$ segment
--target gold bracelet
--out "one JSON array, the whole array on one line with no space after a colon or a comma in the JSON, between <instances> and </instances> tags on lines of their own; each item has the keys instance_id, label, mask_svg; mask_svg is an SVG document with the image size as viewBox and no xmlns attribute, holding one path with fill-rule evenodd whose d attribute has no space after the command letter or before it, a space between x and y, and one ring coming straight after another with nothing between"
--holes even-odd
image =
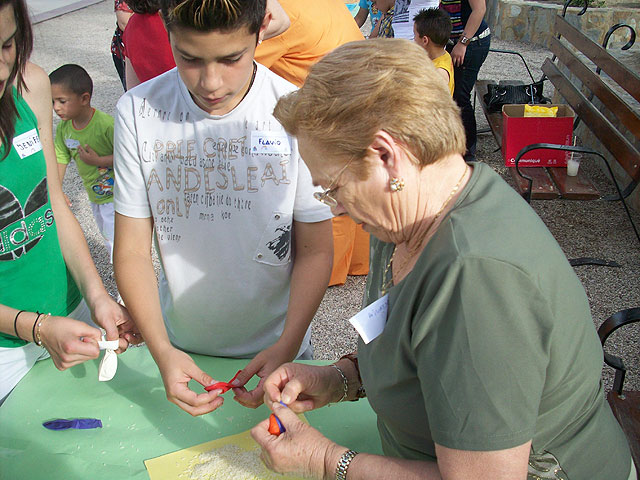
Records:
<instances>
[{"instance_id":1,"label":"gold bracelet","mask_svg":"<svg viewBox=\"0 0 640 480\"><path fill-rule=\"evenodd\" d=\"M36 329L35 338L34 338L36 345L41 346L42 346L42 342L41 338L40 331L41 326L45 320L51 316L50 312L42 317L37 324Z\"/></svg>"}]
</instances>

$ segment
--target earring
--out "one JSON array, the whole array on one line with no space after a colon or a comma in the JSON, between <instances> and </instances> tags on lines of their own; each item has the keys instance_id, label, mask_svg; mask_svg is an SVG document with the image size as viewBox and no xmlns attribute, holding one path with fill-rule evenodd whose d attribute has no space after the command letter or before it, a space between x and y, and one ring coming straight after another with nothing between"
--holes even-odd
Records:
<instances>
[{"instance_id":1,"label":"earring","mask_svg":"<svg viewBox=\"0 0 640 480\"><path fill-rule=\"evenodd\" d=\"M402 191L405 185L404 181L402 178L392 177L389 183L390 191L395 192Z\"/></svg>"}]
</instances>

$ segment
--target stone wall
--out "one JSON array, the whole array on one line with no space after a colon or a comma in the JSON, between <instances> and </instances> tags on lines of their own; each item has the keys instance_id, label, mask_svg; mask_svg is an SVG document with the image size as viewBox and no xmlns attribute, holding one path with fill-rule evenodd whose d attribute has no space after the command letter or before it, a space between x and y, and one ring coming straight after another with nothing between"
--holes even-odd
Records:
<instances>
[{"instance_id":1,"label":"stone wall","mask_svg":"<svg viewBox=\"0 0 640 480\"><path fill-rule=\"evenodd\" d=\"M563 8L561 4L523 0L487 0L487 13L485 17L496 37L501 39L527 42L547 47L552 34L555 15L561 13ZM604 36L610 27L618 23L625 23L633 27L640 35L640 5L636 7L626 7L622 4L614 7L600 8L589 8L583 16L577 16L581 9L576 7L569 7L566 17L568 21L585 33L596 42L601 43ZM629 39L627 29L620 29L611 37L609 45L613 47L624 45Z\"/></svg>"}]
</instances>

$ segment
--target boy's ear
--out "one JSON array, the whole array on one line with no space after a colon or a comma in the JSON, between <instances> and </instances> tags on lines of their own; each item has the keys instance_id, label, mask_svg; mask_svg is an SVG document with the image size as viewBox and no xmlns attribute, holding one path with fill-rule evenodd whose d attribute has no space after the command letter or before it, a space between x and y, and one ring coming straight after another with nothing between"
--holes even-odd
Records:
<instances>
[{"instance_id":1,"label":"boy's ear","mask_svg":"<svg viewBox=\"0 0 640 480\"><path fill-rule=\"evenodd\" d=\"M426 48L430 42L430 41L429 37L425 35L425 36L420 37L421 42L421 46L424 48Z\"/></svg>"},{"instance_id":2,"label":"boy's ear","mask_svg":"<svg viewBox=\"0 0 640 480\"><path fill-rule=\"evenodd\" d=\"M91 96L87 91L80 96L80 100L82 105L89 105L91 100Z\"/></svg>"},{"instance_id":3,"label":"boy's ear","mask_svg":"<svg viewBox=\"0 0 640 480\"><path fill-rule=\"evenodd\" d=\"M258 33L258 44L260 44L263 40L266 32L272 19L272 13L268 10L267 10L264 18L262 24Z\"/></svg>"}]
</instances>

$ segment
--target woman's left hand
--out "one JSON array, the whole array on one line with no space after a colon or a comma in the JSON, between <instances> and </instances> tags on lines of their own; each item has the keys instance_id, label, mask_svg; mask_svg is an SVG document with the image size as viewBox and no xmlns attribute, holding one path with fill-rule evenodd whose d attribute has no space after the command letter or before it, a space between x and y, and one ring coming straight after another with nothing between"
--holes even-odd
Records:
<instances>
[{"instance_id":1,"label":"woman's left hand","mask_svg":"<svg viewBox=\"0 0 640 480\"><path fill-rule=\"evenodd\" d=\"M466 52L467 46L462 44L459 41L453 48L451 52L452 61L454 66L458 67L463 65Z\"/></svg>"},{"instance_id":2,"label":"woman's left hand","mask_svg":"<svg viewBox=\"0 0 640 480\"><path fill-rule=\"evenodd\" d=\"M261 458L267 467L275 472L320 479L324 478L327 469L326 465L335 465L342 452L346 449L332 442L311 426L301 421L292 410L278 403L274 403L272 407L274 413L280 420L286 431L278 436L268 433L269 419L262 421L251 430L252 437L262 448Z\"/></svg>"}]
</instances>

